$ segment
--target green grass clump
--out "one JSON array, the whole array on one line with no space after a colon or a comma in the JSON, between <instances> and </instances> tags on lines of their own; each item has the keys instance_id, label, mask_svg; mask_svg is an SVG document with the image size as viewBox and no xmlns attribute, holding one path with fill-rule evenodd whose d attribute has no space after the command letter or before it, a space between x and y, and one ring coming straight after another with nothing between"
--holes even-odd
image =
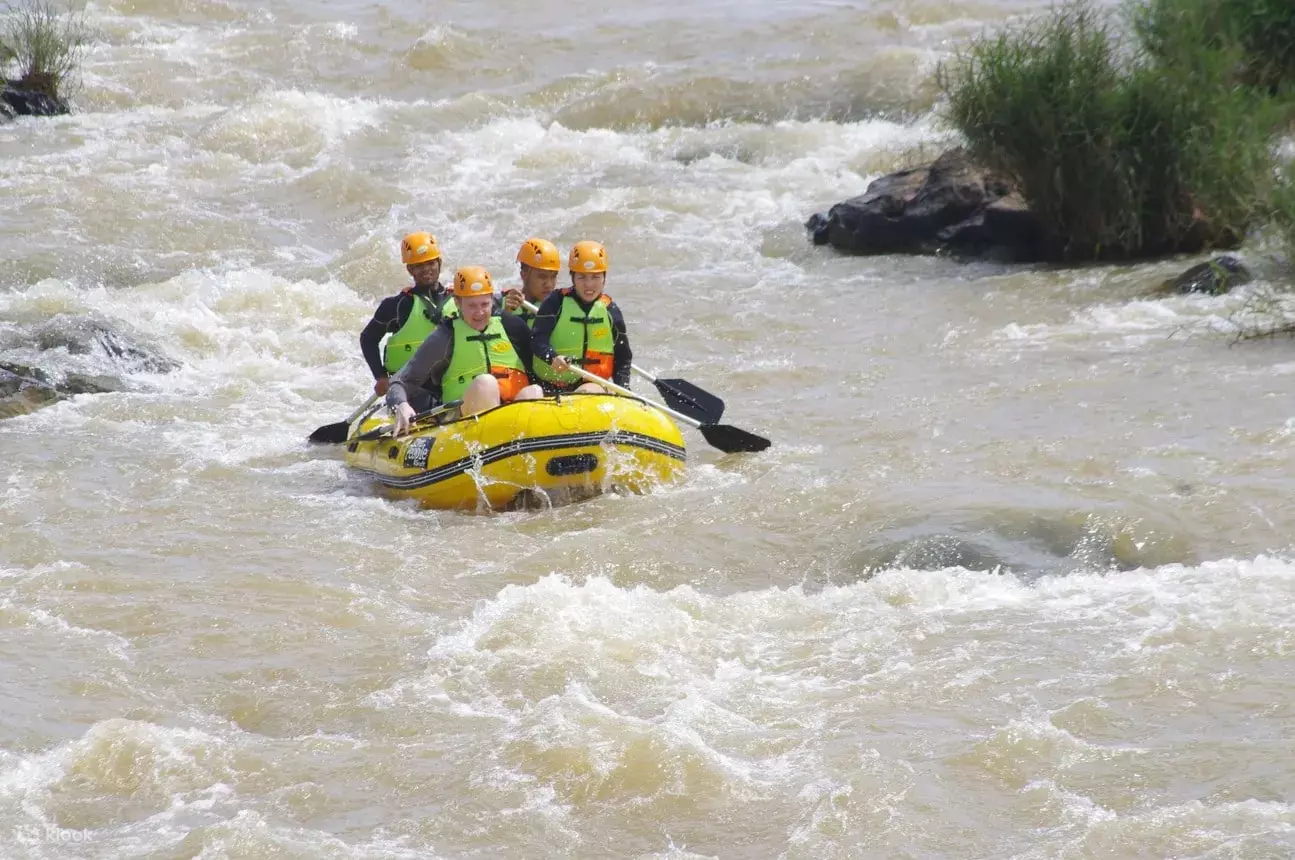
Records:
<instances>
[{"instance_id":1,"label":"green grass clump","mask_svg":"<svg viewBox=\"0 0 1295 860\"><path fill-rule=\"evenodd\" d=\"M19 4L5 4L0 23L0 57L3 61L0 83L6 83L16 89L35 91L64 102L72 89L75 75L89 41L89 31L86 25L83 11L63 11L48 0L25 0Z\"/></svg>"},{"instance_id":2,"label":"green grass clump","mask_svg":"<svg viewBox=\"0 0 1295 860\"><path fill-rule=\"evenodd\" d=\"M1111 19L1082 0L1059 6L1016 29L981 39L938 71L938 81L947 101L947 119L965 136L973 159L1013 180L1042 223L1046 257L1066 261L1142 257L1203 248L1236 246L1266 208L1262 197L1271 184L1272 158L1270 139L1281 114L1279 102L1266 93L1234 81L1245 56L1242 46L1230 39L1186 45L1187 34L1205 22L1174 19L1166 27L1157 53L1133 38L1123 37Z\"/></svg>"}]
</instances>

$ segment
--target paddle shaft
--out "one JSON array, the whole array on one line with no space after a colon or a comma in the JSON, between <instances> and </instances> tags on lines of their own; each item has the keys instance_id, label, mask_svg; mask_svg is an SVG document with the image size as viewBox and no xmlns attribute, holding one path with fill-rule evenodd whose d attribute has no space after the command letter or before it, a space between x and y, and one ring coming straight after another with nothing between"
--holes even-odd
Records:
<instances>
[{"instance_id":1,"label":"paddle shaft","mask_svg":"<svg viewBox=\"0 0 1295 860\"><path fill-rule=\"evenodd\" d=\"M635 365L631 363L631 370L655 385L658 381L657 377Z\"/></svg>"},{"instance_id":2,"label":"paddle shaft","mask_svg":"<svg viewBox=\"0 0 1295 860\"><path fill-rule=\"evenodd\" d=\"M379 399L380 395L374 393L356 410L344 421L348 426L356 420L361 414L375 403Z\"/></svg>"},{"instance_id":3,"label":"paddle shaft","mask_svg":"<svg viewBox=\"0 0 1295 860\"><path fill-rule=\"evenodd\" d=\"M595 375L575 365L569 365L569 370L574 373L589 381L625 396L645 403L695 428L700 428L704 426L701 422L668 407L642 397L629 389L620 386L611 381Z\"/></svg>"},{"instance_id":4,"label":"paddle shaft","mask_svg":"<svg viewBox=\"0 0 1295 860\"><path fill-rule=\"evenodd\" d=\"M366 410L371 409L380 396L374 393L369 399L347 418L343 421L321 426L315 429L308 438L309 442L317 444L338 444L346 441L351 426Z\"/></svg>"},{"instance_id":5,"label":"paddle shaft","mask_svg":"<svg viewBox=\"0 0 1295 860\"><path fill-rule=\"evenodd\" d=\"M657 377L633 364L631 364L631 370L637 373L651 382L655 384L657 381ZM538 312L538 307L524 298L522 298L522 305L525 309L534 314ZM693 426L700 426L698 423Z\"/></svg>"},{"instance_id":6,"label":"paddle shaft","mask_svg":"<svg viewBox=\"0 0 1295 860\"><path fill-rule=\"evenodd\" d=\"M719 424L716 419L704 422L660 403L641 397L628 389L593 374L576 365L568 363L569 369L581 378L607 389L641 402L699 430L708 443L726 453L765 451L771 444L769 440L733 426ZM663 390L663 383L644 371L638 371L652 381L667 400L671 400L671 392ZM699 390L700 393L717 401L719 410L723 409L722 401ZM535 306L523 299L523 303L532 313L536 311ZM695 400L686 399L692 406L699 406Z\"/></svg>"}]
</instances>

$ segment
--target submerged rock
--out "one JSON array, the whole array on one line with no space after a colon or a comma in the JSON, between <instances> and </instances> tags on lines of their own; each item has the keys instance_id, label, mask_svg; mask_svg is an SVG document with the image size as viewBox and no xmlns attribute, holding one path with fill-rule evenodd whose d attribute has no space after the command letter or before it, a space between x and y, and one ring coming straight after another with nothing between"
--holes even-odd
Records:
<instances>
[{"instance_id":1,"label":"submerged rock","mask_svg":"<svg viewBox=\"0 0 1295 860\"><path fill-rule=\"evenodd\" d=\"M43 370L22 364L0 361L0 419L26 414L77 394L102 393L124 389L124 384L114 377L73 373L66 374L63 378L56 380Z\"/></svg>"},{"instance_id":2,"label":"submerged rock","mask_svg":"<svg viewBox=\"0 0 1295 860\"><path fill-rule=\"evenodd\" d=\"M142 372L165 373L177 369L180 364L156 351L144 346L128 335L113 329L103 322L87 317L58 316L39 326L30 336L40 350L65 349L71 355L88 355L97 353L108 359L114 367L127 372Z\"/></svg>"},{"instance_id":3,"label":"submerged rock","mask_svg":"<svg viewBox=\"0 0 1295 860\"><path fill-rule=\"evenodd\" d=\"M854 570L872 573L891 568L905 568L917 570L937 570L954 567L985 572L1009 569L1008 562L982 543L954 534L938 533L888 542L859 551L848 559L847 565Z\"/></svg>"},{"instance_id":4,"label":"submerged rock","mask_svg":"<svg viewBox=\"0 0 1295 860\"><path fill-rule=\"evenodd\" d=\"M0 363L0 419L26 414L61 400L63 396L52 386L37 377L15 371L28 369Z\"/></svg>"},{"instance_id":5,"label":"submerged rock","mask_svg":"<svg viewBox=\"0 0 1295 860\"><path fill-rule=\"evenodd\" d=\"M902 170L874 180L862 195L834 205L826 215L815 213L806 224L816 245L830 244L839 250L862 254L908 253L950 253L960 256L1026 261L1043 259L1042 231L1036 216L1003 178L973 164L962 147L945 152L929 166Z\"/></svg>"},{"instance_id":6,"label":"submerged rock","mask_svg":"<svg viewBox=\"0 0 1295 860\"><path fill-rule=\"evenodd\" d=\"M1184 272L1175 278L1163 282L1161 287L1164 291L1182 294L1197 293L1216 295L1225 293L1234 287L1242 285L1252 280L1252 276L1248 269L1235 257L1224 255L1194 266Z\"/></svg>"},{"instance_id":7,"label":"submerged rock","mask_svg":"<svg viewBox=\"0 0 1295 860\"><path fill-rule=\"evenodd\" d=\"M916 523L894 527L873 537L844 559L846 572L866 578L888 569L938 570L949 568L1012 574L1028 582L1046 575L1154 568L1173 563L1197 563L1189 538L1143 518L1084 511L1059 512L1005 509L989 512L960 523Z\"/></svg>"},{"instance_id":8,"label":"submerged rock","mask_svg":"<svg viewBox=\"0 0 1295 860\"><path fill-rule=\"evenodd\" d=\"M15 350L22 349L30 361L30 351L33 346L41 351L64 350L68 356L86 356L85 366L78 370L66 369L67 357L60 357L50 360L59 369L50 370L27 363L0 360L0 419L24 414L78 394L111 392L129 388L123 376L134 373L165 373L180 367L177 362L96 320L85 317L58 316L41 324L33 330L16 330L9 333L4 346Z\"/></svg>"}]
</instances>

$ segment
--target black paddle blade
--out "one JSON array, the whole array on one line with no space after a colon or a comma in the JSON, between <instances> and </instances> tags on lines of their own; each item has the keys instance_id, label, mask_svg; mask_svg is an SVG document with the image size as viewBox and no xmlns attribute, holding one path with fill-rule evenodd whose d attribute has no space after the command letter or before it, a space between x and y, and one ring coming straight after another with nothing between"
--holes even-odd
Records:
<instances>
[{"instance_id":1,"label":"black paddle blade","mask_svg":"<svg viewBox=\"0 0 1295 860\"><path fill-rule=\"evenodd\" d=\"M350 425L346 422L339 422L318 427L309 437L310 443L325 444L338 444L346 441Z\"/></svg>"},{"instance_id":2,"label":"black paddle blade","mask_svg":"<svg viewBox=\"0 0 1295 860\"><path fill-rule=\"evenodd\" d=\"M725 453L756 452L764 451L771 446L770 440L764 438L730 425L711 424L713 425L702 425L699 429L709 444Z\"/></svg>"},{"instance_id":3,"label":"black paddle blade","mask_svg":"<svg viewBox=\"0 0 1295 860\"><path fill-rule=\"evenodd\" d=\"M654 379L654 384L668 406L676 411L704 424L717 424L722 417L725 407L724 401L716 396L683 379L659 379Z\"/></svg>"}]
</instances>

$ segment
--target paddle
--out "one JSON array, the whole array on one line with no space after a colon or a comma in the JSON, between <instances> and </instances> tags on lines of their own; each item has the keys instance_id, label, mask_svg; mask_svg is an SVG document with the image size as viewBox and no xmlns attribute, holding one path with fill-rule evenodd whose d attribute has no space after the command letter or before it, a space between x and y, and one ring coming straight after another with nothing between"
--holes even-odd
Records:
<instances>
[{"instance_id":1,"label":"paddle","mask_svg":"<svg viewBox=\"0 0 1295 860\"><path fill-rule=\"evenodd\" d=\"M416 425L426 420L457 408L462 404L462 400L456 400L416 414L411 420L411 429ZM382 438L396 427L394 422L344 441L372 441Z\"/></svg>"},{"instance_id":2,"label":"paddle","mask_svg":"<svg viewBox=\"0 0 1295 860\"><path fill-rule=\"evenodd\" d=\"M571 365L570 370L588 381L592 382L628 397L634 398L700 430L706 441L714 447L726 453L749 452L758 452L769 448L771 444L769 440L730 425L712 424L705 424L670 408L646 399L623 387L590 373L575 365Z\"/></svg>"},{"instance_id":3,"label":"paddle","mask_svg":"<svg viewBox=\"0 0 1295 860\"><path fill-rule=\"evenodd\" d=\"M683 379L660 379L635 365L631 365L632 370L653 383L668 406L704 424L717 424L722 417L725 407L724 401L717 396ZM522 305L532 313L537 313L537 307L523 298Z\"/></svg>"},{"instance_id":4,"label":"paddle","mask_svg":"<svg viewBox=\"0 0 1295 860\"><path fill-rule=\"evenodd\" d=\"M725 404L721 398L696 386L686 380L677 378L669 379L658 378L635 365L631 365L631 369L654 384L660 394L670 407L695 419L704 424L717 424L724 412Z\"/></svg>"},{"instance_id":5,"label":"paddle","mask_svg":"<svg viewBox=\"0 0 1295 860\"><path fill-rule=\"evenodd\" d=\"M333 444L338 444L346 441L351 423L378 400L379 395L375 393L344 421L318 427L309 437L310 443Z\"/></svg>"}]
</instances>

